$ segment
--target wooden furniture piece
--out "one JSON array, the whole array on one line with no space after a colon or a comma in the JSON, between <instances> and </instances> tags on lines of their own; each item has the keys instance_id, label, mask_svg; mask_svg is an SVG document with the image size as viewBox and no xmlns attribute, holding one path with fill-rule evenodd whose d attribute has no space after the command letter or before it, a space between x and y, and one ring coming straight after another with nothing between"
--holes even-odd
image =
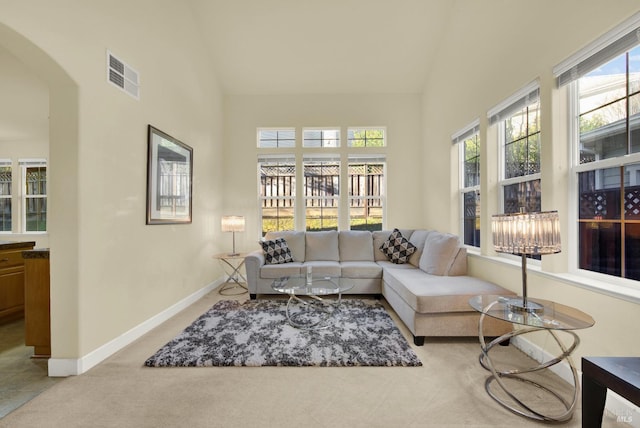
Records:
<instances>
[{"instance_id":1,"label":"wooden furniture piece","mask_svg":"<svg viewBox=\"0 0 640 428\"><path fill-rule=\"evenodd\" d=\"M640 407L640 357L582 357L582 426L587 428L594 427L601 427L608 388L634 404ZM618 415L618 422L629 422L630 415Z\"/></svg>"},{"instance_id":2,"label":"wooden furniture piece","mask_svg":"<svg viewBox=\"0 0 640 428\"><path fill-rule=\"evenodd\" d=\"M35 246L35 242L31 241L25 242L18 242L0 241L0 322L4 322L22 318L24 313L24 262L22 256L22 251L31 249Z\"/></svg>"},{"instance_id":3,"label":"wooden furniture piece","mask_svg":"<svg viewBox=\"0 0 640 428\"><path fill-rule=\"evenodd\" d=\"M24 251L22 255L25 265L25 345L34 347L34 353L33 358L49 358L51 354L50 311L50 276L49 249L35 249L37 250Z\"/></svg>"}]
</instances>

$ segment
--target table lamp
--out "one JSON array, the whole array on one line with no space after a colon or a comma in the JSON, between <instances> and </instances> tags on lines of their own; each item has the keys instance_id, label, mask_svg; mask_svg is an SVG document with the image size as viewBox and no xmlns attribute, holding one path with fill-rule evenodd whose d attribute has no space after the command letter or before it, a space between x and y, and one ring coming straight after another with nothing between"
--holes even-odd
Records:
<instances>
[{"instance_id":1,"label":"table lamp","mask_svg":"<svg viewBox=\"0 0 640 428\"><path fill-rule=\"evenodd\" d=\"M221 230L224 232L232 232L233 236L233 246L232 253L229 254L229 256L236 256L240 254L236 252L235 245L235 232L244 232L245 222L245 218L242 216L223 216L221 220Z\"/></svg>"},{"instance_id":2,"label":"table lamp","mask_svg":"<svg viewBox=\"0 0 640 428\"><path fill-rule=\"evenodd\" d=\"M527 300L527 293L526 260L528 255L543 255L561 252L559 217L557 211L528 213L498 214L492 216L492 228L494 248L496 252L507 253L521 255L522 265L522 297L510 298L507 302L507 307L514 312L540 313L543 309L542 305Z\"/></svg>"}]
</instances>

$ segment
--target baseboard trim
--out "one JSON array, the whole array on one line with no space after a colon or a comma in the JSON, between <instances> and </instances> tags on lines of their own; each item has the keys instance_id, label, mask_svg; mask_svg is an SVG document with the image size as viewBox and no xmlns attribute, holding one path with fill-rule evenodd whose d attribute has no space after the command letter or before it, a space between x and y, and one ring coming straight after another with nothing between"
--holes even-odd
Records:
<instances>
[{"instance_id":1,"label":"baseboard trim","mask_svg":"<svg viewBox=\"0 0 640 428\"><path fill-rule=\"evenodd\" d=\"M98 348L79 359L67 359L51 358L48 362L48 375L51 377L64 377L82 374L133 342L172 317L204 296L217 287L224 281L222 279L218 279L147 320L116 338Z\"/></svg>"},{"instance_id":2,"label":"baseboard trim","mask_svg":"<svg viewBox=\"0 0 640 428\"><path fill-rule=\"evenodd\" d=\"M640 428L640 409L630 402L608 389L605 407L605 413L610 417L615 418L617 422L622 422L634 428ZM536 344L520 336L511 339L511 344L538 362L548 361L556 356L551 354ZM573 385L573 377L570 365L565 361L560 362L549 369L566 382ZM578 380L580 384L582 380L581 376L580 362L573 361L578 373Z\"/></svg>"}]
</instances>

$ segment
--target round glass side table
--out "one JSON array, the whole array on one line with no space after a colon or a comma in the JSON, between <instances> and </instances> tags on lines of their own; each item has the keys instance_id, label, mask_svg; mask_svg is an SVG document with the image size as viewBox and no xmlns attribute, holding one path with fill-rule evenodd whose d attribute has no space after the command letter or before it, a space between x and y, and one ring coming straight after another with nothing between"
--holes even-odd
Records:
<instances>
[{"instance_id":1,"label":"round glass side table","mask_svg":"<svg viewBox=\"0 0 640 428\"><path fill-rule=\"evenodd\" d=\"M534 312L513 309L508 303L511 298L494 295L483 295L470 298L469 303L472 308L481 313L479 324L479 337L481 348L479 360L482 367L491 373L485 383L485 390L495 401L512 412L535 420L549 422L563 422L571 418L577 404L579 392L579 376L570 355L580 343L579 336L573 331L591 327L595 323L592 317L577 309L547 300L537 299L529 299L542 307ZM509 370L497 370L489 352L498 344L509 341L515 337L541 331L547 332L559 347L559 353L548 360L528 368L516 368ZM571 399L566 398L548 386L535 381L525 375L547 369L565 360L571 368L573 379ZM532 394L524 399L516 395L504 380L515 380L533 388L543 390L561 403L564 409L561 413L550 415L534 409L531 400L537 394ZM487 343L483 331L483 323L486 316L512 323L517 328ZM566 344L560 338L559 331L565 331L573 342ZM494 381L500 389L491 388Z\"/></svg>"}]
</instances>

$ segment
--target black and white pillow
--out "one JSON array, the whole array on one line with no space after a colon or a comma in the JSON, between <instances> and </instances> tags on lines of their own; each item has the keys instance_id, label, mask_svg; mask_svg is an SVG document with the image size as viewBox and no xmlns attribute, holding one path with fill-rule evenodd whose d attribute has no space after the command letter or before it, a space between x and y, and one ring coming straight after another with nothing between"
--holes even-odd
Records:
<instances>
[{"instance_id":1,"label":"black and white pillow","mask_svg":"<svg viewBox=\"0 0 640 428\"><path fill-rule=\"evenodd\" d=\"M380 248L380 249L392 263L399 264L403 264L408 262L410 256L416 251L416 247L405 238L396 227L389 236Z\"/></svg>"},{"instance_id":2,"label":"black and white pillow","mask_svg":"<svg viewBox=\"0 0 640 428\"><path fill-rule=\"evenodd\" d=\"M260 241L265 257L265 264L276 264L289 263L294 261L290 250L285 239L281 238L276 238L278 239L264 241Z\"/></svg>"}]
</instances>

